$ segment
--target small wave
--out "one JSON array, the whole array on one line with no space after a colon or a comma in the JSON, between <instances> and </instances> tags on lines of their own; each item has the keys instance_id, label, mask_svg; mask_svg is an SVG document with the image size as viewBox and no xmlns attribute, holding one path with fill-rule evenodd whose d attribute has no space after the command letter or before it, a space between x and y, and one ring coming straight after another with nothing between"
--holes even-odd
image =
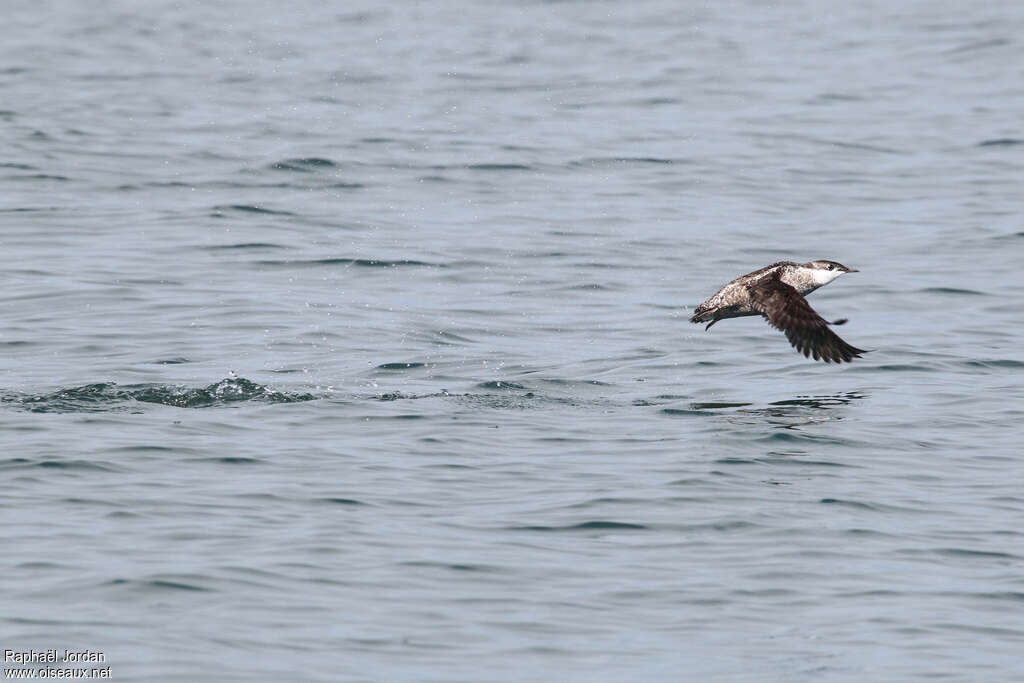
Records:
<instances>
[{"instance_id":1,"label":"small wave","mask_svg":"<svg viewBox=\"0 0 1024 683\"><path fill-rule=\"evenodd\" d=\"M849 404L856 400L862 400L868 396L858 392L847 392L833 395L799 396L793 399L786 399L772 402L770 405L775 406L793 406L806 407L818 409L824 409Z\"/></svg>"},{"instance_id":2,"label":"small wave","mask_svg":"<svg viewBox=\"0 0 1024 683\"><path fill-rule=\"evenodd\" d=\"M387 392L375 395L373 398L379 401L387 402L403 400L414 400L430 398L445 398L459 395L452 394L445 390L442 391L428 394L407 394L398 391L392 392Z\"/></svg>"},{"instance_id":3,"label":"small wave","mask_svg":"<svg viewBox=\"0 0 1024 683\"><path fill-rule=\"evenodd\" d=\"M315 502L317 502L335 505L354 506L367 506L367 503L355 499L336 497L317 498Z\"/></svg>"},{"instance_id":4,"label":"small wave","mask_svg":"<svg viewBox=\"0 0 1024 683\"><path fill-rule=\"evenodd\" d=\"M420 397L404 394L401 392L386 392L375 396L376 400L386 402L418 398Z\"/></svg>"},{"instance_id":5,"label":"small wave","mask_svg":"<svg viewBox=\"0 0 1024 683\"><path fill-rule=\"evenodd\" d=\"M131 398L138 401L180 407L195 408L219 406L237 402L250 401L262 401L274 403L288 403L314 400L318 397L311 394L281 392L243 378L227 378L204 388L169 387L165 386L139 389L130 392Z\"/></svg>"},{"instance_id":6,"label":"small wave","mask_svg":"<svg viewBox=\"0 0 1024 683\"><path fill-rule=\"evenodd\" d=\"M946 294L981 296L986 296L987 293L975 290L944 287L931 287L920 290L925 293Z\"/></svg>"},{"instance_id":7,"label":"small wave","mask_svg":"<svg viewBox=\"0 0 1024 683\"><path fill-rule=\"evenodd\" d=\"M665 415L682 416L708 416L715 415L718 414L707 410L695 409L673 408L663 408L660 412Z\"/></svg>"},{"instance_id":8,"label":"small wave","mask_svg":"<svg viewBox=\"0 0 1024 683\"><path fill-rule=\"evenodd\" d=\"M475 409L500 410L525 410L540 409L553 405L572 407L579 407L585 403L576 399L541 395L528 390L524 393L514 393L505 391L503 386L500 393L453 393L446 390L424 394L408 394L398 391L380 393L372 397L374 400L386 402L440 398L449 399Z\"/></svg>"},{"instance_id":9,"label":"small wave","mask_svg":"<svg viewBox=\"0 0 1024 683\"><path fill-rule=\"evenodd\" d=\"M237 465L245 465L262 464L266 461L256 458L241 456L217 456L219 457L203 458L202 461L224 464Z\"/></svg>"},{"instance_id":10,"label":"small wave","mask_svg":"<svg viewBox=\"0 0 1024 683\"><path fill-rule=\"evenodd\" d=\"M816 100L825 101L847 102L854 101L861 101L865 98L853 94L833 92L824 92L817 95Z\"/></svg>"},{"instance_id":11,"label":"small wave","mask_svg":"<svg viewBox=\"0 0 1024 683\"><path fill-rule=\"evenodd\" d=\"M401 566L421 568L432 568L468 572L492 572L499 571L497 568L489 565L473 564L465 564L461 563L455 564L431 561L406 561L400 563Z\"/></svg>"},{"instance_id":12,"label":"small wave","mask_svg":"<svg viewBox=\"0 0 1024 683\"><path fill-rule=\"evenodd\" d=\"M950 55L960 53L993 48L1003 47L1011 44L1010 39L1000 37L966 43L945 51L944 54Z\"/></svg>"},{"instance_id":13,"label":"small wave","mask_svg":"<svg viewBox=\"0 0 1024 683\"><path fill-rule=\"evenodd\" d=\"M1024 140L1012 138L998 138L996 139L990 139L982 141L977 144L978 147L1011 146L1024 144Z\"/></svg>"},{"instance_id":14,"label":"small wave","mask_svg":"<svg viewBox=\"0 0 1024 683\"><path fill-rule=\"evenodd\" d=\"M38 173L40 174L15 175L6 177L7 180L52 180L62 182L66 182L71 180L71 178L61 175Z\"/></svg>"},{"instance_id":15,"label":"small wave","mask_svg":"<svg viewBox=\"0 0 1024 683\"><path fill-rule=\"evenodd\" d=\"M336 163L328 159L315 157L307 158L295 158L283 160L275 163L269 167L274 170L300 172L310 172L320 169L337 167Z\"/></svg>"},{"instance_id":16,"label":"small wave","mask_svg":"<svg viewBox=\"0 0 1024 683\"><path fill-rule=\"evenodd\" d=\"M151 403L183 408L217 407L239 402L254 401L277 403L287 403L314 400L319 397L309 394L281 392L242 378L231 377L202 388L193 388L178 386L119 386L115 383L95 383L35 396L0 396L0 401L33 412L48 413L104 412L138 409L137 403Z\"/></svg>"},{"instance_id":17,"label":"small wave","mask_svg":"<svg viewBox=\"0 0 1024 683\"><path fill-rule=\"evenodd\" d=\"M584 284L570 285L557 288L555 291L617 291L622 289L620 285L610 284L586 283Z\"/></svg>"},{"instance_id":18,"label":"small wave","mask_svg":"<svg viewBox=\"0 0 1024 683\"><path fill-rule=\"evenodd\" d=\"M628 505L645 504L649 502L646 498L630 497L601 496L565 506L570 509L583 509L608 505L624 504Z\"/></svg>"},{"instance_id":19,"label":"small wave","mask_svg":"<svg viewBox=\"0 0 1024 683\"><path fill-rule=\"evenodd\" d=\"M836 505L856 509L873 511L877 511L878 509L875 505L858 501L830 498L821 498L818 503L829 505Z\"/></svg>"},{"instance_id":20,"label":"small wave","mask_svg":"<svg viewBox=\"0 0 1024 683\"><path fill-rule=\"evenodd\" d=\"M517 383L499 380L496 380L479 383L475 386L480 389L509 390L524 390L528 387Z\"/></svg>"},{"instance_id":21,"label":"small wave","mask_svg":"<svg viewBox=\"0 0 1024 683\"><path fill-rule=\"evenodd\" d=\"M106 583L107 586L123 586L144 591L156 590L191 591L209 591L211 589L198 585L198 582L194 583L188 583L181 579L177 578L156 578L139 580L131 579L114 579ZM186 577L191 580L197 577Z\"/></svg>"},{"instance_id":22,"label":"small wave","mask_svg":"<svg viewBox=\"0 0 1024 683\"><path fill-rule=\"evenodd\" d=\"M376 369L392 371L396 370L401 370L414 369L426 367L426 363L416 362L392 362L378 365Z\"/></svg>"},{"instance_id":23,"label":"small wave","mask_svg":"<svg viewBox=\"0 0 1024 683\"><path fill-rule=\"evenodd\" d=\"M886 364L873 366L868 365L857 368L862 372L934 372L938 369L932 366L905 364Z\"/></svg>"},{"instance_id":24,"label":"small wave","mask_svg":"<svg viewBox=\"0 0 1024 683\"><path fill-rule=\"evenodd\" d=\"M1008 552L996 551L979 550L964 548L938 548L931 551L937 554L953 557L975 558L1012 559L1018 559L1019 556Z\"/></svg>"},{"instance_id":25,"label":"small wave","mask_svg":"<svg viewBox=\"0 0 1024 683\"><path fill-rule=\"evenodd\" d=\"M817 444L850 445L853 443L848 440L835 437L809 433L790 429L784 429L776 432L770 435L756 439L757 442L764 443L779 443L787 445L792 444Z\"/></svg>"},{"instance_id":26,"label":"small wave","mask_svg":"<svg viewBox=\"0 0 1024 683\"><path fill-rule=\"evenodd\" d=\"M803 451L795 450L790 452L770 451L765 458L757 458L757 462L781 466L791 465L792 466L805 467L809 466L816 467L857 468L861 466L848 463L835 461L816 459L808 459Z\"/></svg>"},{"instance_id":27,"label":"small wave","mask_svg":"<svg viewBox=\"0 0 1024 683\"><path fill-rule=\"evenodd\" d=\"M646 529L647 527L640 524L600 520L597 520L580 523L571 528L580 529Z\"/></svg>"},{"instance_id":28,"label":"small wave","mask_svg":"<svg viewBox=\"0 0 1024 683\"><path fill-rule=\"evenodd\" d=\"M43 460L36 463L37 467L60 469L75 469L109 471L114 469L97 463L84 460Z\"/></svg>"},{"instance_id":29,"label":"small wave","mask_svg":"<svg viewBox=\"0 0 1024 683\"><path fill-rule=\"evenodd\" d=\"M220 245L208 245L201 247L203 250L210 251L235 250L264 249L285 249L285 246L271 243L252 242L250 243L224 244Z\"/></svg>"},{"instance_id":30,"label":"small wave","mask_svg":"<svg viewBox=\"0 0 1024 683\"><path fill-rule=\"evenodd\" d=\"M507 527L507 530L514 531L529 531L552 532L590 530L641 530L649 528L639 524L619 522L603 520L593 520L571 525L562 526L530 525Z\"/></svg>"},{"instance_id":31,"label":"small wave","mask_svg":"<svg viewBox=\"0 0 1024 683\"><path fill-rule=\"evenodd\" d=\"M6 403L12 403L33 412L102 412L109 409L112 402L120 402L125 400L119 391L115 390L113 384L103 383L96 383L57 391L52 393L35 396L15 397L3 396L0 400Z\"/></svg>"},{"instance_id":32,"label":"small wave","mask_svg":"<svg viewBox=\"0 0 1024 683\"><path fill-rule=\"evenodd\" d=\"M664 165L676 163L673 159L653 157L617 157L612 159L615 163L628 163L651 164L659 164Z\"/></svg>"},{"instance_id":33,"label":"small wave","mask_svg":"<svg viewBox=\"0 0 1024 683\"><path fill-rule=\"evenodd\" d=\"M963 361L963 365L974 368L980 367L983 368L1013 368L1015 369L1024 368L1024 361L1009 359L987 360L979 360L973 360Z\"/></svg>"},{"instance_id":34,"label":"small wave","mask_svg":"<svg viewBox=\"0 0 1024 683\"><path fill-rule=\"evenodd\" d=\"M827 498L821 498L818 503L828 505L835 505L853 510L866 511L878 513L905 513L922 514L923 510L920 508L915 508L872 502L867 502L847 499Z\"/></svg>"},{"instance_id":35,"label":"small wave","mask_svg":"<svg viewBox=\"0 0 1024 683\"><path fill-rule=\"evenodd\" d=\"M213 207L213 216L221 216L225 212L232 211L270 215L276 215L293 216L297 214L286 211L269 209L256 205L247 205L237 204L235 205L218 205Z\"/></svg>"},{"instance_id":36,"label":"small wave","mask_svg":"<svg viewBox=\"0 0 1024 683\"><path fill-rule=\"evenodd\" d=\"M587 386L611 386L606 382L593 379L581 380L554 378L539 378L538 381L557 386L562 386L569 387L578 386L582 387Z\"/></svg>"},{"instance_id":37,"label":"small wave","mask_svg":"<svg viewBox=\"0 0 1024 683\"><path fill-rule=\"evenodd\" d=\"M836 147L857 150L877 152L891 154L899 154L902 152L897 149L861 143L852 143L843 141L829 140L814 141L821 142Z\"/></svg>"},{"instance_id":38,"label":"small wave","mask_svg":"<svg viewBox=\"0 0 1024 683\"><path fill-rule=\"evenodd\" d=\"M23 468L31 468L35 467L49 469L87 470L112 472L119 471L113 465L106 463L84 460L32 459L20 457L0 461L0 469Z\"/></svg>"},{"instance_id":39,"label":"small wave","mask_svg":"<svg viewBox=\"0 0 1024 683\"><path fill-rule=\"evenodd\" d=\"M704 410L715 409L732 408L749 406L754 404L747 402L701 402L697 403L692 403L690 407L694 410Z\"/></svg>"},{"instance_id":40,"label":"small wave","mask_svg":"<svg viewBox=\"0 0 1024 683\"><path fill-rule=\"evenodd\" d=\"M327 258L323 259L301 260L266 260L258 261L257 264L262 266L285 267L351 266L375 268L393 268L405 266L426 267L443 267L442 265L415 260L402 259L394 260L353 258Z\"/></svg>"},{"instance_id":41,"label":"small wave","mask_svg":"<svg viewBox=\"0 0 1024 683\"><path fill-rule=\"evenodd\" d=\"M425 339L434 345L445 346L454 346L463 344L472 343L473 340L455 333L445 330L439 330L427 333L420 333L417 335Z\"/></svg>"},{"instance_id":42,"label":"small wave","mask_svg":"<svg viewBox=\"0 0 1024 683\"><path fill-rule=\"evenodd\" d=\"M670 165L676 163L676 160L667 158L649 157L593 157L570 162L569 167L594 167L615 166L631 164L652 165Z\"/></svg>"},{"instance_id":43,"label":"small wave","mask_svg":"<svg viewBox=\"0 0 1024 683\"><path fill-rule=\"evenodd\" d=\"M532 170L532 166L526 165L509 163L505 164L499 163L481 163L477 164L471 164L466 167L470 170L485 171L517 171Z\"/></svg>"}]
</instances>

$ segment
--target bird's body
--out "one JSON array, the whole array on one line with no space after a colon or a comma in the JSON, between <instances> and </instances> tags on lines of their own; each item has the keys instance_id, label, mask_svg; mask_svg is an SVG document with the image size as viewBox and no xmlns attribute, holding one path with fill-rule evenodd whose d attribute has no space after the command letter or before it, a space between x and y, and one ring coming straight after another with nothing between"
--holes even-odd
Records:
<instances>
[{"instance_id":1,"label":"bird's body","mask_svg":"<svg viewBox=\"0 0 1024 683\"><path fill-rule=\"evenodd\" d=\"M832 261L820 260L801 264L790 261L778 262L742 276L730 282L695 309L691 322L698 323L708 322L707 329L722 319L755 315L762 315L772 325L785 333L792 345L806 356L829 362L848 362L866 352L849 345L828 327L833 324L844 324L846 320L826 321L811 308L804 296L833 280L843 273L857 271Z\"/></svg>"}]
</instances>

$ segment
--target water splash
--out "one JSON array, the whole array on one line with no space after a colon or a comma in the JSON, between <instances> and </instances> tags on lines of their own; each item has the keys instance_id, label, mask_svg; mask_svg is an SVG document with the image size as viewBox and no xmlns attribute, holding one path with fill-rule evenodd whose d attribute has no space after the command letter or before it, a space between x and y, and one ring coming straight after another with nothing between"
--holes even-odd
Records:
<instances>
[{"instance_id":1,"label":"water splash","mask_svg":"<svg viewBox=\"0 0 1024 683\"><path fill-rule=\"evenodd\" d=\"M312 394L302 393L282 392L246 379L232 376L205 387L193 387L166 385L146 385L120 386L115 383L97 383L79 386L39 395L0 395L0 402L33 412L54 413L85 412L107 412L140 409L139 403L158 404L183 408L197 408L220 407L232 404L253 401L273 403L288 403L315 400L321 397Z\"/></svg>"}]
</instances>

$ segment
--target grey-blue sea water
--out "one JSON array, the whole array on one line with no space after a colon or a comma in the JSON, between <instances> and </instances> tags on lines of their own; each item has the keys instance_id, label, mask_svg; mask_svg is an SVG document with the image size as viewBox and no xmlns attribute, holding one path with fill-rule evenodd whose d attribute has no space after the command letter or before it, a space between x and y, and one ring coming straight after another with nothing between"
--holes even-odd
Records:
<instances>
[{"instance_id":1,"label":"grey-blue sea water","mask_svg":"<svg viewBox=\"0 0 1024 683\"><path fill-rule=\"evenodd\" d=\"M111 0L99 3L7 2L0 51L0 548L0 649L100 651L114 679L138 681L1024 681L1024 501L1020 464L1024 414L1024 6L1015 2L716 2L178 3ZM873 352L842 367L806 360L760 318L723 321L707 332L687 320L693 308L729 279L777 260L820 258L859 268L809 297L847 342Z\"/></svg>"}]
</instances>

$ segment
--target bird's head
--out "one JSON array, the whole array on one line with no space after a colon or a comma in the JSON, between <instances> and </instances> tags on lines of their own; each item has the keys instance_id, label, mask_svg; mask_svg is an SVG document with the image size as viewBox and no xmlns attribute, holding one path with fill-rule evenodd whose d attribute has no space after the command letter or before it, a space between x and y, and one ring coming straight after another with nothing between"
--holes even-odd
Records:
<instances>
[{"instance_id":1,"label":"bird's head","mask_svg":"<svg viewBox=\"0 0 1024 683\"><path fill-rule=\"evenodd\" d=\"M837 262L828 260L817 260L802 264L802 267L809 269L814 280L822 285L826 284L837 278L839 275L850 272L860 272L856 269L849 268Z\"/></svg>"}]
</instances>

